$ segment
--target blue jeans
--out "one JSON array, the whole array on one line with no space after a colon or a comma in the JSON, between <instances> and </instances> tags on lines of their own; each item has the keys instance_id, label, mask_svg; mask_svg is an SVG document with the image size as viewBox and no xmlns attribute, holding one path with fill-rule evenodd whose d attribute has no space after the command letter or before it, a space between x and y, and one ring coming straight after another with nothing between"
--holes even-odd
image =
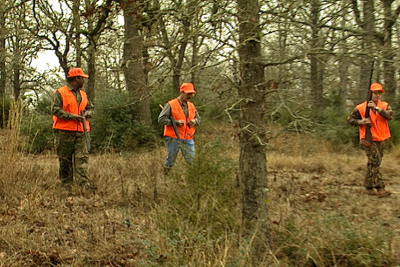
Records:
<instances>
[{"instance_id":1,"label":"blue jeans","mask_svg":"<svg viewBox=\"0 0 400 267\"><path fill-rule=\"evenodd\" d=\"M187 140L179 140L176 138L167 137L167 141L168 155L166 161L165 166L169 168L175 165L178 154L181 149L183 155L185 159L188 164L192 164L194 162L195 156L195 144L193 139Z\"/></svg>"}]
</instances>

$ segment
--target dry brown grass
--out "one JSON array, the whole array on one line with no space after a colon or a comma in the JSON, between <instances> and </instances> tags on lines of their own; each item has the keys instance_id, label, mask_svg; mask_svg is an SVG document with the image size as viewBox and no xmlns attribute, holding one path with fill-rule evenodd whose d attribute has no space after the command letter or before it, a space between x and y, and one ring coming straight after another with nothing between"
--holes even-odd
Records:
<instances>
[{"instance_id":1,"label":"dry brown grass","mask_svg":"<svg viewBox=\"0 0 400 267\"><path fill-rule=\"evenodd\" d=\"M235 172L239 153L237 139L230 141L234 128L227 126L221 136L211 126L200 130L196 142L202 163L194 168L187 168L180 157L180 163L167 178L163 174L163 165L166 153L165 147L146 152L121 154L104 154L92 155L90 161L90 174L99 186L97 193L84 191L75 186L71 193L63 191L58 180L58 164L56 155L52 153L33 155L18 152L16 129L1 131L0 166L1 181L0 196L0 266L249 266L249 241L242 237L240 206L240 193ZM362 151L355 147L353 152L332 153L329 144L309 136L283 135L271 141L268 154L269 194L272 247L260 260L260 266L398 266L400 262L400 241L399 237L400 209L398 205L400 168L398 164L400 147L386 152L382 168L387 187L395 193L390 198L379 198L361 194L366 159Z\"/></svg>"}]
</instances>

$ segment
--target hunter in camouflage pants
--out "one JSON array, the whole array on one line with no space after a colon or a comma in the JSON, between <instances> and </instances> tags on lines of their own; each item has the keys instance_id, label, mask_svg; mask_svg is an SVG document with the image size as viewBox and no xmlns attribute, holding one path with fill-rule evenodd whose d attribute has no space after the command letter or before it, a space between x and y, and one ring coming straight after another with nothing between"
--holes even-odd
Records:
<instances>
[{"instance_id":1,"label":"hunter in camouflage pants","mask_svg":"<svg viewBox=\"0 0 400 267\"><path fill-rule=\"evenodd\" d=\"M56 130L57 138L57 152L59 159L59 176L63 185L67 186L71 186L73 179L74 173L76 182L80 185L90 185L89 181L88 168L88 164L89 154L87 150L85 139L85 133L81 132L74 131L60 130Z\"/></svg>"},{"instance_id":2,"label":"hunter in camouflage pants","mask_svg":"<svg viewBox=\"0 0 400 267\"><path fill-rule=\"evenodd\" d=\"M382 161L384 145L384 142L372 142L372 145L368 147L364 147L368 160L368 166L364 182L364 185L367 190L371 190L375 188L378 189L384 189L385 185L380 172L379 168Z\"/></svg>"}]
</instances>

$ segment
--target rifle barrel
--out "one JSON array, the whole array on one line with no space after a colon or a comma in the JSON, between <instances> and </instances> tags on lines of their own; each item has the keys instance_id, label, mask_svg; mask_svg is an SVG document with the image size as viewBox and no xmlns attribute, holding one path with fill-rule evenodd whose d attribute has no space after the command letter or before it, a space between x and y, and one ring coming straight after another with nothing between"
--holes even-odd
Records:
<instances>
[{"instance_id":1,"label":"rifle barrel","mask_svg":"<svg viewBox=\"0 0 400 267\"><path fill-rule=\"evenodd\" d=\"M370 118L370 107L368 107L368 103L372 100L372 92L370 89L370 87L372 83L373 72L374 66L374 60L373 58L372 63L370 75L370 79L368 91L367 101L366 105L366 109L365 118ZM371 143L373 142L373 138L371 130L371 124L367 124L366 127L366 134L365 139L368 140L366 141Z\"/></svg>"},{"instance_id":2,"label":"rifle barrel","mask_svg":"<svg viewBox=\"0 0 400 267\"><path fill-rule=\"evenodd\" d=\"M87 129L87 128L86 112L82 110L83 123L84 130L86 143L87 148L88 152L89 153L90 153L91 147L90 142L90 138L89 133Z\"/></svg>"}]
</instances>

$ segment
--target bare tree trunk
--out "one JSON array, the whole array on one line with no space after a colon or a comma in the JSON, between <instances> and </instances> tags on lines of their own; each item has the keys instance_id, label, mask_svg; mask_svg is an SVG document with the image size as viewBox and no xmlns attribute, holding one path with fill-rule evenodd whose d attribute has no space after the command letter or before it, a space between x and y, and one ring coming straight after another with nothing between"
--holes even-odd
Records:
<instances>
[{"instance_id":1,"label":"bare tree trunk","mask_svg":"<svg viewBox=\"0 0 400 267\"><path fill-rule=\"evenodd\" d=\"M198 84L197 66L198 64L198 41L199 37L200 36L197 35L193 36L192 52L191 73L191 81L194 85Z\"/></svg>"},{"instance_id":2,"label":"bare tree trunk","mask_svg":"<svg viewBox=\"0 0 400 267\"><path fill-rule=\"evenodd\" d=\"M13 87L14 99L16 100L20 97L21 91L20 77L21 75L21 64L22 64L21 60L20 43L20 39L18 35L19 34L16 34L15 39L15 41L13 49L13 61L12 66L13 76L12 83Z\"/></svg>"},{"instance_id":3,"label":"bare tree trunk","mask_svg":"<svg viewBox=\"0 0 400 267\"><path fill-rule=\"evenodd\" d=\"M89 43L88 54L87 52L88 56L87 70L90 75L90 77L88 80L87 84L86 91L90 100L94 102L96 94L95 90L96 70L95 65L96 61L96 57L95 52L96 54L96 49L95 44L93 40L90 40Z\"/></svg>"},{"instance_id":4,"label":"bare tree trunk","mask_svg":"<svg viewBox=\"0 0 400 267\"><path fill-rule=\"evenodd\" d=\"M338 112L342 114L346 113L345 106L346 108L347 90L348 80L350 61L348 55L348 49L344 33L342 33L342 39L339 45L340 45L339 66L339 76L340 80L339 93L338 93L340 101L340 105L338 107ZM346 15L348 11L348 10L345 3L343 3L342 12L342 17L341 26L344 28L346 24Z\"/></svg>"},{"instance_id":5,"label":"bare tree trunk","mask_svg":"<svg viewBox=\"0 0 400 267\"><path fill-rule=\"evenodd\" d=\"M364 18L363 29L365 33L363 37L363 44L362 46L364 54L361 58L359 90L358 99L359 97L359 102L365 101L370 85L370 75L372 66L373 56L374 58L373 51L373 45L375 29L374 6L374 0L366 0L362 2L364 3L363 10Z\"/></svg>"},{"instance_id":6,"label":"bare tree trunk","mask_svg":"<svg viewBox=\"0 0 400 267\"><path fill-rule=\"evenodd\" d=\"M186 36L190 36L189 31L190 23L189 19L187 19L182 22L183 24L183 30L185 38L181 43L180 46L178 56L176 63L173 67L173 88L179 90L181 84L180 80L182 69L183 64L187 45L188 41Z\"/></svg>"},{"instance_id":7,"label":"bare tree trunk","mask_svg":"<svg viewBox=\"0 0 400 267\"><path fill-rule=\"evenodd\" d=\"M312 0L311 3L311 19L312 29L311 50L310 60L311 64L311 95L313 99L313 110L314 118L316 118L323 114L324 107L323 100L323 72L324 66L321 58L322 44L320 34L319 20L320 12L320 5L321 5L319 0Z\"/></svg>"},{"instance_id":8,"label":"bare tree trunk","mask_svg":"<svg viewBox=\"0 0 400 267\"><path fill-rule=\"evenodd\" d=\"M139 100L139 121L150 127L152 125L150 109L150 101L148 96L146 72L143 60L143 52L144 46L143 41L143 36L140 32L138 23L140 23L136 15L138 11L135 2L127 1L124 10L124 16L125 22L124 26L125 30L125 36L123 56L124 61L123 66L127 90L132 94L133 98Z\"/></svg>"},{"instance_id":9,"label":"bare tree trunk","mask_svg":"<svg viewBox=\"0 0 400 267\"><path fill-rule=\"evenodd\" d=\"M13 66L15 66L13 69L13 83L14 99L17 100L20 96L21 93L20 78L21 75L20 74L21 72L19 68L20 63L17 63Z\"/></svg>"},{"instance_id":10,"label":"bare tree trunk","mask_svg":"<svg viewBox=\"0 0 400 267\"><path fill-rule=\"evenodd\" d=\"M393 61L395 56L395 52L392 46L393 26L395 22L398 15L394 16L392 14L392 8L393 0L382 0L384 7L384 14L385 18L384 29L383 59L384 73L384 81L386 94L388 99L395 99L396 95L396 83L394 62ZM394 105L395 103L391 104Z\"/></svg>"},{"instance_id":11,"label":"bare tree trunk","mask_svg":"<svg viewBox=\"0 0 400 267\"><path fill-rule=\"evenodd\" d=\"M239 32L239 49L241 85L240 84L239 94L242 99L239 123L241 130L240 144L239 175L243 185L243 205L242 212L244 223L249 235L254 239L253 247L255 254L254 260L269 247L270 232L267 201L268 197L267 190L268 186L267 175L267 169L265 127L265 118L264 114L265 108L265 80L264 67L262 63L261 44L260 40L261 32L259 25L259 5L258 0L237 0L238 8Z\"/></svg>"},{"instance_id":12,"label":"bare tree trunk","mask_svg":"<svg viewBox=\"0 0 400 267\"><path fill-rule=\"evenodd\" d=\"M76 66L73 67L82 67L82 54L81 43L80 32L81 28L80 25L81 23L79 10L80 4L80 0L74 0L73 3L72 14L73 12L73 23L75 30L75 35L74 42L75 40L76 58Z\"/></svg>"},{"instance_id":13,"label":"bare tree trunk","mask_svg":"<svg viewBox=\"0 0 400 267\"><path fill-rule=\"evenodd\" d=\"M5 54L6 50L5 43L6 45L5 33L6 35L5 28L5 8L4 3L0 5L0 101L5 96L6 88L6 58Z\"/></svg>"},{"instance_id":14,"label":"bare tree trunk","mask_svg":"<svg viewBox=\"0 0 400 267\"><path fill-rule=\"evenodd\" d=\"M287 49L287 37L289 29L288 30L288 25L285 21L281 21L283 22L278 24L279 30L279 60L283 61L286 57ZM287 80L287 71L288 67L285 65L281 65L283 66L279 66L278 79L279 84L283 84L282 83L286 78ZM284 87L281 89L285 89Z\"/></svg>"},{"instance_id":15,"label":"bare tree trunk","mask_svg":"<svg viewBox=\"0 0 400 267\"><path fill-rule=\"evenodd\" d=\"M24 48L23 45L23 37L20 23L16 20L13 26L14 26L14 31L13 35L10 39L10 43L12 43L12 56L11 67L12 77L11 81L13 90L13 95L15 100L18 100L21 94L21 71L23 64L22 53ZM20 17L18 18L22 20L24 18Z\"/></svg>"},{"instance_id":16,"label":"bare tree trunk","mask_svg":"<svg viewBox=\"0 0 400 267\"><path fill-rule=\"evenodd\" d=\"M96 72L95 64L96 62L96 42L98 39L98 35L92 35L89 39L89 45L87 53L88 62L87 63L87 71L90 76L87 83L86 90L88 96L91 101L95 102L95 98L96 94L95 90ZM93 19L91 16L87 17L87 23L89 32L93 32L94 28L94 23ZM92 7L91 5L91 1L89 0L85 0L85 5L87 10L88 10ZM76 58L78 59L79 58L80 60L80 56Z\"/></svg>"}]
</instances>

